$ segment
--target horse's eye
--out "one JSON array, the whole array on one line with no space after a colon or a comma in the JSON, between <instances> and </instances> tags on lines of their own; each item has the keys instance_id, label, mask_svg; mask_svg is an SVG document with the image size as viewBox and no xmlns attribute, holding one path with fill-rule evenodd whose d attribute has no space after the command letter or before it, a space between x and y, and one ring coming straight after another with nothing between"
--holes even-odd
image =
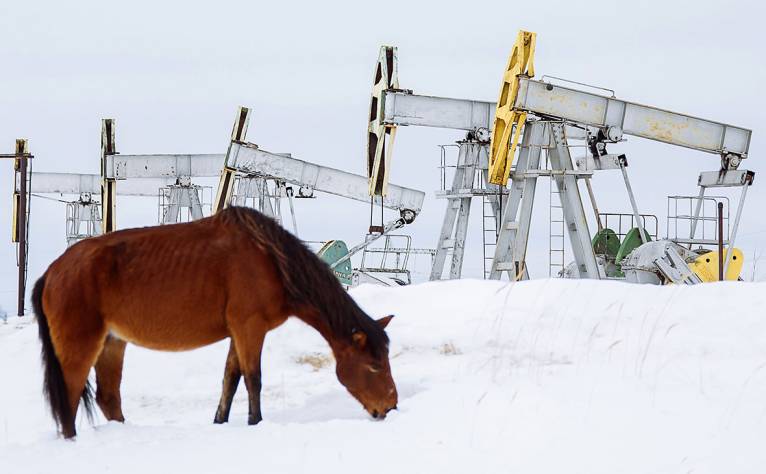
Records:
<instances>
[{"instance_id":1,"label":"horse's eye","mask_svg":"<svg viewBox=\"0 0 766 474\"><path fill-rule=\"evenodd\" d=\"M371 365L368 365L367 367L369 371L373 373L377 373L380 372L380 369L375 367Z\"/></svg>"}]
</instances>

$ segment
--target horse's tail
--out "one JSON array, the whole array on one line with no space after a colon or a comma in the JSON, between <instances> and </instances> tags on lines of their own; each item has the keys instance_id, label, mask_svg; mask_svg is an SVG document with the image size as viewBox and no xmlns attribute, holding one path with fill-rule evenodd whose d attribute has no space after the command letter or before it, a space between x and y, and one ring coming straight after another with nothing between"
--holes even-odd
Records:
<instances>
[{"instance_id":1,"label":"horse's tail","mask_svg":"<svg viewBox=\"0 0 766 474\"><path fill-rule=\"evenodd\" d=\"M39 336L42 346L41 355L44 372L43 392L50 407L54 420L59 428L71 426L74 416L68 397L68 391L59 359L55 351L50 334L50 330L46 316L43 310L42 297L45 285L46 275L43 275L36 283L32 292L32 305L38 324ZM93 402L92 390L89 381L83 391L81 398L88 418L92 420Z\"/></svg>"}]
</instances>

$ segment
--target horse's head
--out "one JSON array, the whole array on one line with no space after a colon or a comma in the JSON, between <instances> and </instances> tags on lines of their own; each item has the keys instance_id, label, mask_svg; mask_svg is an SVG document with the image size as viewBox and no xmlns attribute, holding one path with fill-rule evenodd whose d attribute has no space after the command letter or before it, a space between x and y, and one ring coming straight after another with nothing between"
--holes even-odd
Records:
<instances>
[{"instance_id":1,"label":"horse's head","mask_svg":"<svg viewBox=\"0 0 766 474\"><path fill-rule=\"evenodd\" d=\"M388 356L388 347L379 348L374 352L370 346L368 339L368 335L361 331L355 331L352 335L352 344L336 353L336 372L339 380L356 399L360 402L373 418L383 419L390 410L396 408L398 397L395 385L391 374ZM382 330L387 326L393 315L376 320Z\"/></svg>"}]
</instances>

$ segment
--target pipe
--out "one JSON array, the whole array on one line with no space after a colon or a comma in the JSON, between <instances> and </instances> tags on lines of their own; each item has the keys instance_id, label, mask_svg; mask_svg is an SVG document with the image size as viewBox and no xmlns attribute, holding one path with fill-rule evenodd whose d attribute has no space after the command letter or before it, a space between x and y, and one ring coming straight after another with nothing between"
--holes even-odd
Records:
<instances>
[{"instance_id":1,"label":"pipe","mask_svg":"<svg viewBox=\"0 0 766 474\"><path fill-rule=\"evenodd\" d=\"M648 242L648 241L644 227L639 213L634 195L627 175L625 157L626 156L622 155L619 158L619 164L629 197L634 218L636 222L636 226L639 230L640 237L643 245Z\"/></svg>"},{"instance_id":2,"label":"pipe","mask_svg":"<svg viewBox=\"0 0 766 474\"><path fill-rule=\"evenodd\" d=\"M603 225L602 223L592 187L590 178L585 178L585 182L591 203L594 213L599 232L603 230Z\"/></svg>"},{"instance_id":3,"label":"pipe","mask_svg":"<svg viewBox=\"0 0 766 474\"><path fill-rule=\"evenodd\" d=\"M723 241L724 237L723 230L723 203L718 201L718 265L719 281L724 281L724 262Z\"/></svg>"}]
</instances>

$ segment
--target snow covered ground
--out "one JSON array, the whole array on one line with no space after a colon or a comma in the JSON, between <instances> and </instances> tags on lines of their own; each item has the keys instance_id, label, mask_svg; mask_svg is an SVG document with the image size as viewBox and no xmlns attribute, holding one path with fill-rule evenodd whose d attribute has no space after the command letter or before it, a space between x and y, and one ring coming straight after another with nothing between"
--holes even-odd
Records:
<instances>
[{"instance_id":1,"label":"snow covered ground","mask_svg":"<svg viewBox=\"0 0 766 474\"><path fill-rule=\"evenodd\" d=\"M373 315L397 314L390 326L392 366L400 394L399 409L382 422L372 421L337 381L325 342L312 330L294 319L269 335L265 351L263 409L265 421L254 428L246 425L245 387L240 387L229 425L212 425L227 342L180 355L128 348L123 393L127 424L81 421L76 442L58 440L42 399L36 324L10 316L5 326L0 320L0 472L250 473L334 472L451 473L507 472L534 473L763 473L766 466L766 284L712 284L689 287L656 287L607 282L540 280L515 284L463 280L391 289L366 286L352 291L355 298Z\"/></svg>"}]
</instances>

